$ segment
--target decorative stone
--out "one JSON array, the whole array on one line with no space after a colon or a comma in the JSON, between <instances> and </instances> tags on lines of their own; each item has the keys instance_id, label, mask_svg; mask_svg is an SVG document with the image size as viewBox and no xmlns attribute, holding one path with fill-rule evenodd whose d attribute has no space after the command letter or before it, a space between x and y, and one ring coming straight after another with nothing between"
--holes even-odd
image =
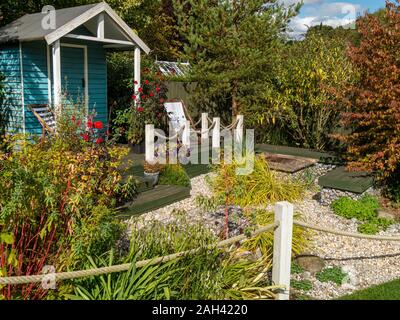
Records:
<instances>
[{"instance_id":1,"label":"decorative stone","mask_svg":"<svg viewBox=\"0 0 400 320\"><path fill-rule=\"evenodd\" d=\"M296 257L295 260L300 267L309 272L312 274L314 274L321 271L325 266L325 261L321 258L315 255L309 254L303 254Z\"/></svg>"},{"instance_id":2,"label":"decorative stone","mask_svg":"<svg viewBox=\"0 0 400 320\"><path fill-rule=\"evenodd\" d=\"M384 210L380 209L381 210L377 210L377 214L378 218L386 218L384 219L394 220L395 218L395 216L389 212L388 212Z\"/></svg>"}]
</instances>

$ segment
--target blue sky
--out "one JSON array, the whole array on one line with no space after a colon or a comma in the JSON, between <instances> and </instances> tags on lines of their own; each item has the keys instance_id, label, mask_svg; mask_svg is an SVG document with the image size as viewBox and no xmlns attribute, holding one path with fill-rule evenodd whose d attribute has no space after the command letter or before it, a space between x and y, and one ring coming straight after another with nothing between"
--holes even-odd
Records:
<instances>
[{"instance_id":1,"label":"blue sky","mask_svg":"<svg viewBox=\"0 0 400 320\"><path fill-rule=\"evenodd\" d=\"M308 26L319 25L321 22L326 25L330 25L335 27L341 25L348 25L356 20L354 19L363 13L367 10L373 12L385 6L385 0L303 0L304 4L298 16L293 19L290 25L293 31L293 35L297 37L306 32ZM297 2L301 2L301 0L280 0L287 4L292 4Z\"/></svg>"}]
</instances>

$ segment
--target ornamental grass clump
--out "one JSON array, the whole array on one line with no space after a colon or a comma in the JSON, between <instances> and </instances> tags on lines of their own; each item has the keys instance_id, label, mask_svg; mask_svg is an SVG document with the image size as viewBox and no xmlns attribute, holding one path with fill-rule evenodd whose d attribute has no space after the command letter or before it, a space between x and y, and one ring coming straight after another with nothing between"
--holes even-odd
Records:
<instances>
[{"instance_id":1,"label":"ornamental grass clump","mask_svg":"<svg viewBox=\"0 0 400 320\"><path fill-rule=\"evenodd\" d=\"M228 164L223 163L215 168L216 178L210 181L215 197L225 203L226 196L229 192L229 203L243 207L250 206L266 205L280 201L296 201L302 197L305 187L300 181L294 181L288 177L278 176L278 174L270 170L267 162L260 157L254 157L254 168L253 172L247 175L236 175L236 169L241 166L235 162Z\"/></svg>"}]
</instances>

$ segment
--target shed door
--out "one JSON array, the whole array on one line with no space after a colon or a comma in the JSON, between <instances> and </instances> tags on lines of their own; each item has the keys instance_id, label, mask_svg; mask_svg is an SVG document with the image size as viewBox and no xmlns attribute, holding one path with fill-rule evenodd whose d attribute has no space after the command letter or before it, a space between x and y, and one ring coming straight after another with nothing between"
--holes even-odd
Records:
<instances>
[{"instance_id":1,"label":"shed door","mask_svg":"<svg viewBox=\"0 0 400 320\"><path fill-rule=\"evenodd\" d=\"M86 56L84 47L71 47L67 45L62 45L61 50L61 83L66 102L73 104L83 105L87 107L87 92L86 88L87 84L87 75L85 75L87 68L87 61L85 61Z\"/></svg>"}]
</instances>

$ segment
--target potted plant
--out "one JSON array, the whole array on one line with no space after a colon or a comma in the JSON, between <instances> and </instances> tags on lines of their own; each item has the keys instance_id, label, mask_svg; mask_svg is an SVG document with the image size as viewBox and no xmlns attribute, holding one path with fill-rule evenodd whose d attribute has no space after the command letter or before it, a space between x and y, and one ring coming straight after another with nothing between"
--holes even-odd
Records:
<instances>
[{"instance_id":1,"label":"potted plant","mask_svg":"<svg viewBox=\"0 0 400 320\"><path fill-rule=\"evenodd\" d=\"M164 166L162 165L158 162L150 163L146 161L145 160L144 167L144 177L147 178L151 178L152 182L153 187L154 186L158 183L159 177L159 175L162 170Z\"/></svg>"}]
</instances>

